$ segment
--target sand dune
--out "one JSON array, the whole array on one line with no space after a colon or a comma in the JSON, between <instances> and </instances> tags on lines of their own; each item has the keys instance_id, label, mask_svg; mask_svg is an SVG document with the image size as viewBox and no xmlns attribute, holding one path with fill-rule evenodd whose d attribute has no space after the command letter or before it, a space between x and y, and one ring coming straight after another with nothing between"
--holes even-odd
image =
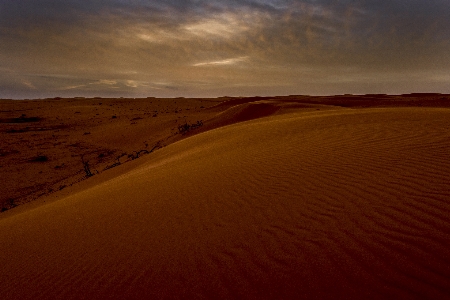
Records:
<instances>
[{"instance_id":1,"label":"sand dune","mask_svg":"<svg viewBox=\"0 0 450 300\"><path fill-rule=\"evenodd\" d=\"M371 298L450 299L450 159L450 110L434 108L342 109L271 115L276 111L270 103L245 105L261 105L257 119L219 128L179 141L135 162L132 168L115 167L116 177L100 183L55 202L14 214L4 213L0 222L0 274L3 299L48 299L219 298L277 299ZM235 114L240 121L255 117L242 105Z\"/></svg>"}]
</instances>

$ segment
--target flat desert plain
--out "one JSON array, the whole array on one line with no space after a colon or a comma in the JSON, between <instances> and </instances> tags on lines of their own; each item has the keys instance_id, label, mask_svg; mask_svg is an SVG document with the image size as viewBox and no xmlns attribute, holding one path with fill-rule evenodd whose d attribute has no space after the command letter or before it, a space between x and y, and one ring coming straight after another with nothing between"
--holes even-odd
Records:
<instances>
[{"instance_id":1,"label":"flat desert plain","mask_svg":"<svg viewBox=\"0 0 450 300\"><path fill-rule=\"evenodd\" d=\"M0 275L2 299L444 299L450 299L450 96L437 94L412 94L397 96L380 95L319 97L302 96L200 99L53 99L26 101L0 100L0 180L2 212L0 216Z\"/></svg>"}]
</instances>

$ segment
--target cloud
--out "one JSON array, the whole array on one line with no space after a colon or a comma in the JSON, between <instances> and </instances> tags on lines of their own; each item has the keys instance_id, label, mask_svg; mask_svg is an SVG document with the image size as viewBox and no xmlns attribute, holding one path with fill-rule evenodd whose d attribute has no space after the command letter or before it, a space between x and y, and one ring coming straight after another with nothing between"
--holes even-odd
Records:
<instances>
[{"instance_id":1,"label":"cloud","mask_svg":"<svg viewBox=\"0 0 450 300\"><path fill-rule=\"evenodd\" d=\"M244 62L248 60L248 57L246 56L243 57L231 58L221 60L204 62L192 64L196 67L209 66L221 66L234 65L239 63Z\"/></svg>"},{"instance_id":2,"label":"cloud","mask_svg":"<svg viewBox=\"0 0 450 300\"><path fill-rule=\"evenodd\" d=\"M232 90L238 83L255 87L262 83L267 87L282 86L301 87L304 82L322 84L324 88L327 83L356 81L347 78L377 78L381 81L411 74L419 74L411 80L415 82L425 74L449 74L450 63L450 2L443 0L394 0L390 1L372 0L341 1L331 0L193 0L143 1L106 0L100 1L64 0L2 0L0 4L0 71L0 91L31 90L24 82L28 82L38 90L49 92L72 86L72 91L108 91L113 88L125 93L148 89L161 89L161 93L175 90L151 82L171 82L178 92L209 89L225 90L224 84ZM426 77L442 84L445 75ZM245 68L230 68L224 66L245 66Z\"/></svg>"},{"instance_id":3,"label":"cloud","mask_svg":"<svg viewBox=\"0 0 450 300\"><path fill-rule=\"evenodd\" d=\"M61 90L69 90L78 89L86 87L86 85L75 85L71 86L66 86L58 89Z\"/></svg>"},{"instance_id":4,"label":"cloud","mask_svg":"<svg viewBox=\"0 0 450 300\"><path fill-rule=\"evenodd\" d=\"M26 80L22 80L23 85L27 87L28 88L32 89L36 89L36 88L30 81Z\"/></svg>"},{"instance_id":5,"label":"cloud","mask_svg":"<svg viewBox=\"0 0 450 300\"><path fill-rule=\"evenodd\" d=\"M93 84L111 85L116 85L117 83L117 81L115 80L102 79L94 83L90 83Z\"/></svg>"},{"instance_id":6,"label":"cloud","mask_svg":"<svg viewBox=\"0 0 450 300\"><path fill-rule=\"evenodd\" d=\"M211 37L231 38L237 35L250 30L261 23L261 16L257 13L244 13L228 12L212 16L213 17L202 18L193 23L189 23L183 26L184 30L194 35L208 38Z\"/></svg>"}]
</instances>

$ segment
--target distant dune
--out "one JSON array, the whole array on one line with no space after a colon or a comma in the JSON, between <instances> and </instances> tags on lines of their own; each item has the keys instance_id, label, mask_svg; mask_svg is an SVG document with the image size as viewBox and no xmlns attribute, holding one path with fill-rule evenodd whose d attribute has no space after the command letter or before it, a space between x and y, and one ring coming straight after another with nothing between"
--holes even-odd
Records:
<instances>
[{"instance_id":1,"label":"distant dune","mask_svg":"<svg viewBox=\"0 0 450 300\"><path fill-rule=\"evenodd\" d=\"M211 116L195 135L189 134L153 153L101 173L80 184L42 198L39 205L25 205L0 214L0 277L2 284L1 299L226 299L450 299L450 108L398 107L368 108L333 106L322 107L320 102L257 99L251 102L221 104L206 109Z\"/></svg>"}]
</instances>

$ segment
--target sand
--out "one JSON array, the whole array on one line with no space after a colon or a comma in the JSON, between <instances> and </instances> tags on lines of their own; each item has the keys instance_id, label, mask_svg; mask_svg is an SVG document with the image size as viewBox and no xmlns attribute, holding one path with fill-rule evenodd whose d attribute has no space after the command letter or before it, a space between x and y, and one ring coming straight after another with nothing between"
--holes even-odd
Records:
<instances>
[{"instance_id":1,"label":"sand","mask_svg":"<svg viewBox=\"0 0 450 300\"><path fill-rule=\"evenodd\" d=\"M11 199L16 205L32 201L44 196L64 189L82 180L85 175L81 157L88 161L93 173L102 172L109 166L132 160L128 157L142 150L150 151L157 145L162 147L180 138L177 128L180 123L186 122L190 124L206 118L210 115L206 108L216 105L221 100L213 99L150 99L56 99L21 101L10 101L0 100L0 176L1 180L0 209L9 209Z\"/></svg>"},{"instance_id":2,"label":"sand","mask_svg":"<svg viewBox=\"0 0 450 300\"><path fill-rule=\"evenodd\" d=\"M39 205L25 204L0 214L0 273L3 299L141 299L146 298L195 299L267 299L356 298L439 299L450 298L450 159L450 108L398 107L368 108L333 106L318 109L317 103L311 105L263 99L210 108L210 121L205 123L201 133L184 137L148 155L108 170L60 192L41 197Z\"/></svg>"}]
</instances>

